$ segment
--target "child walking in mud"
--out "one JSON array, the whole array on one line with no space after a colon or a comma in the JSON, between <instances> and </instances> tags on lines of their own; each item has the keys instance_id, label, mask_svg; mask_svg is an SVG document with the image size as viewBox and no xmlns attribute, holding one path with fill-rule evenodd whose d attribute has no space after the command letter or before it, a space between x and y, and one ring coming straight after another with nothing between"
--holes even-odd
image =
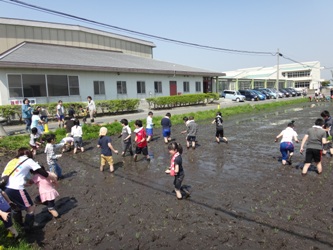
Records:
<instances>
[{"instance_id":1,"label":"child walking in mud","mask_svg":"<svg viewBox=\"0 0 333 250\"><path fill-rule=\"evenodd\" d=\"M39 204L43 204L47 206L49 212L53 217L57 218L59 215L55 208L55 198L59 196L59 194L56 190L54 186L57 184L37 173L36 171L30 170L30 171L33 175L32 179L27 182L29 185L35 184L38 186L39 194L35 199L34 203ZM41 166L44 170L45 170L43 166Z\"/></svg>"},{"instance_id":2,"label":"child walking in mud","mask_svg":"<svg viewBox=\"0 0 333 250\"><path fill-rule=\"evenodd\" d=\"M37 152L37 149L42 145L41 136L42 133L36 128L38 127L33 127L31 130L30 139L29 143L31 147L31 150L33 154L33 156L35 156Z\"/></svg>"},{"instance_id":3,"label":"child walking in mud","mask_svg":"<svg viewBox=\"0 0 333 250\"><path fill-rule=\"evenodd\" d=\"M189 116L187 121L184 120L185 124L186 124L187 130L181 132L183 133L187 133L186 139L187 149L189 149L191 145L194 150L196 146L196 136L198 131L198 127L196 122L195 124L194 118L193 116Z\"/></svg>"},{"instance_id":4,"label":"child walking in mud","mask_svg":"<svg viewBox=\"0 0 333 250\"><path fill-rule=\"evenodd\" d=\"M323 119L319 118L315 120L315 125L309 129L308 130L303 138L301 145L300 152L303 153L305 144L307 141L307 146L305 158L305 162L304 166L302 170L302 175L305 176L312 162L313 159L317 167L317 173L320 174L322 173L322 165L321 160L323 144L327 143L325 130L323 129L324 121Z\"/></svg>"},{"instance_id":5,"label":"child walking in mud","mask_svg":"<svg viewBox=\"0 0 333 250\"><path fill-rule=\"evenodd\" d=\"M217 111L215 119L212 122L212 124L216 123L216 132L215 137L216 135L216 142L219 144L221 140L220 138L222 138L226 144L227 142L228 144L228 140L225 136L224 138L224 131L223 124L222 113Z\"/></svg>"},{"instance_id":6,"label":"child walking in mud","mask_svg":"<svg viewBox=\"0 0 333 250\"><path fill-rule=\"evenodd\" d=\"M120 122L123 128L122 129L121 135L122 141L122 154L120 154L124 157L127 151L127 149L132 157L133 155L132 147L131 132L132 134L131 129L128 125L128 120L126 119L122 119Z\"/></svg>"},{"instance_id":7,"label":"child walking in mud","mask_svg":"<svg viewBox=\"0 0 333 250\"><path fill-rule=\"evenodd\" d=\"M47 135L46 139L47 143L44 152L46 153L47 163L49 166L50 172L54 173L57 175L58 179L62 179L63 178L62 174L62 170L60 166L59 166L57 162L58 158L62 157L62 154L56 154L55 152L56 148L60 147L63 145L61 144L55 145L55 135L51 134L49 135Z\"/></svg>"},{"instance_id":8,"label":"child walking in mud","mask_svg":"<svg viewBox=\"0 0 333 250\"><path fill-rule=\"evenodd\" d=\"M152 142L153 133L153 129L154 125L153 120L153 112L149 111L151 112L148 112L148 115L146 119L146 130L147 138L147 142L148 144L151 140Z\"/></svg>"},{"instance_id":9,"label":"child walking in mud","mask_svg":"<svg viewBox=\"0 0 333 250\"><path fill-rule=\"evenodd\" d=\"M82 133L82 128L78 119L77 118L74 122L74 126L71 129L71 135L73 136L74 140L74 149L73 153L76 154L78 148L82 151L80 152L84 152L84 149L82 139L83 131Z\"/></svg>"},{"instance_id":10,"label":"child walking in mud","mask_svg":"<svg viewBox=\"0 0 333 250\"><path fill-rule=\"evenodd\" d=\"M166 144L171 141L171 137L170 139L171 133L171 128L172 124L170 118L171 118L171 114L169 112L167 113L166 113L165 117L161 119L162 132L164 139L165 144Z\"/></svg>"},{"instance_id":11,"label":"child walking in mud","mask_svg":"<svg viewBox=\"0 0 333 250\"><path fill-rule=\"evenodd\" d=\"M299 142L297 136L298 136L295 130L294 129L294 121L291 121L288 125L286 129L283 130L280 134L276 136L275 141L276 143L281 136L282 138L280 144L280 151L282 155L282 164L285 165L287 164L291 165L291 159L294 153L294 148L293 141L294 139L297 144Z\"/></svg>"},{"instance_id":12,"label":"child walking in mud","mask_svg":"<svg viewBox=\"0 0 333 250\"><path fill-rule=\"evenodd\" d=\"M150 158L148 152L148 148L147 144L146 133L142 126L143 126L142 122L141 120L137 120L135 121L135 125L136 129L134 131L136 135L135 138L136 147L134 157L134 161L137 161L137 156L142 153L146 158L147 161L150 161Z\"/></svg>"},{"instance_id":13,"label":"child walking in mud","mask_svg":"<svg viewBox=\"0 0 333 250\"><path fill-rule=\"evenodd\" d=\"M171 155L171 159L170 166L168 170L166 170L166 173L168 173L172 176L174 176L174 182L173 182L177 199L180 200L183 198L181 191L185 192L186 196L187 197L191 196L190 195L189 191L184 187L182 187L182 183L184 179L185 175L182 163L182 159L181 155L183 151L182 147L179 143L175 142L171 142L168 146L169 154Z\"/></svg>"},{"instance_id":14,"label":"child walking in mud","mask_svg":"<svg viewBox=\"0 0 333 250\"><path fill-rule=\"evenodd\" d=\"M110 166L110 172L113 173L114 171L113 160L112 155L112 151L117 154L118 154L118 150L115 150L112 145L110 136L106 136L108 131L106 127L101 127L99 133L100 138L99 138L97 147L101 148L101 161L100 170L101 172L104 171L104 166L106 163L107 162Z\"/></svg>"}]
</instances>

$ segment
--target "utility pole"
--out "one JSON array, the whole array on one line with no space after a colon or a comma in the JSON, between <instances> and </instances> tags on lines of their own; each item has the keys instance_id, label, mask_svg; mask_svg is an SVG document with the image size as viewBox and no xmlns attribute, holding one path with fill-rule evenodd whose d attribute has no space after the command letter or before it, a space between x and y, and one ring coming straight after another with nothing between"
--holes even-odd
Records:
<instances>
[{"instance_id":1,"label":"utility pole","mask_svg":"<svg viewBox=\"0 0 333 250\"><path fill-rule=\"evenodd\" d=\"M276 88L278 92L279 89L279 58L280 56L279 49L277 49L277 69L276 74L277 72L276 84ZM279 96L277 93L276 100L278 100L278 96Z\"/></svg>"}]
</instances>

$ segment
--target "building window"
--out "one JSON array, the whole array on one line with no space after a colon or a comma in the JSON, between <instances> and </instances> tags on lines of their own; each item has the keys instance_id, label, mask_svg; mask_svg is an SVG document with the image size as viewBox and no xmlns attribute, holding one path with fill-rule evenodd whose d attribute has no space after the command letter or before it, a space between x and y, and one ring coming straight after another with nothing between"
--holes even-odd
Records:
<instances>
[{"instance_id":1,"label":"building window","mask_svg":"<svg viewBox=\"0 0 333 250\"><path fill-rule=\"evenodd\" d=\"M243 90L250 89L251 89L251 81L239 81L238 83L239 89Z\"/></svg>"},{"instance_id":2,"label":"building window","mask_svg":"<svg viewBox=\"0 0 333 250\"><path fill-rule=\"evenodd\" d=\"M185 81L187 82L183 82L183 92L189 92L190 91L189 82Z\"/></svg>"},{"instance_id":3,"label":"building window","mask_svg":"<svg viewBox=\"0 0 333 250\"><path fill-rule=\"evenodd\" d=\"M79 87L79 83L78 76L56 75L46 75L23 74L21 75L8 75L8 85L10 97L35 97L58 96L80 95Z\"/></svg>"},{"instance_id":4,"label":"building window","mask_svg":"<svg viewBox=\"0 0 333 250\"><path fill-rule=\"evenodd\" d=\"M145 82L143 81L137 81L137 93L140 94L145 94L146 92L145 86Z\"/></svg>"},{"instance_id":5,"label":"building window","mask_svg":"<svg viewBox=\"0 0 333 250\"><path fill-rule=\"evenodd\" d=\"M117 94L127 94L126 81L117 81Z\"/></svg>"},{"instance_id":6,"label":"building window","mask_svg":"<svg viewBox=\"0 0 333 250\"><path fill-rule=\"evenodd\" d=\"M155 93L162 93L162 82L160 81L155 81L154 84Z\"/></svg>"},{"instance_id":7,"label":"building window","mask_svg":"<svg viewBox=\"0 0 333 250\"><path fill-rule=\"evenodd\" d=\"M50 96L68 96L69 94L68 80L67 75L47 75L48 94Z\"/></svg>"},{"instance_id":8,"label":"building window","mask_svg":"<svg viewBox=\"0 0 333 250\"><path fill-rule=\"evenodd\" d=\"M295 82L295 88L309 88L310 84L310 82L308 81L301 81L299 82Z\"/></svg>"},{"instance_id":9,"label":"building window","mask_svg":"<svg viewBox=\"0 0 333 250\"><path fill-rule=\"evenodd\" d=\"M22 86L21 75L8 75L8 80L9 96L12 97L23 97L23 90Z\"/></svg>"},{"instance_id":10,"label":"building window","mask_svg":"<svg viewBox=\"0 0 333 250\"><path fill-rule=\"evenodd\" d=\"M264 81L254 81L254 88L264 88Z\"/></svg>"},{"instance_id":11,"label":"building window","mask_svg":"<svg viewBox=\"0 0 333 250\"><path fill-rule=\"evenodd\" d=\"M311 70L307 70L305 71L299 71L287 72L283 72L282 74L284 77L287 76L287 78L292 78L305 77L309 77L311 72Z\"/></svg>"},{"instance_id":12,"label":"building window","mask_svg":"<svg viewBox=\"0 0 333 250\"><path fill-rule=\"evenodd\" d=\"M80 95L79 83L78 76L68 76L69 91L69 95Z\"/></svg>"},{"instance_id":13,"label":"building window","mask_svg":"<svg viewBox=\"0 0 333 250\"><path fill-rule=\"evenodd\" d=\"M104 81L95 81L93 82L94 84L94 94L97 95L105 95L105 86Z\"/></svg>"},{"instance_id":14,"label":"building window","mask_svg":"<svg viewBox=\"0 0 333 250\"><path fill-rule=\"evenodd\" d=\"M201 92L201 82L197 82L195 83L196 85L196 92Z\"/></svg>"}]
</instances>

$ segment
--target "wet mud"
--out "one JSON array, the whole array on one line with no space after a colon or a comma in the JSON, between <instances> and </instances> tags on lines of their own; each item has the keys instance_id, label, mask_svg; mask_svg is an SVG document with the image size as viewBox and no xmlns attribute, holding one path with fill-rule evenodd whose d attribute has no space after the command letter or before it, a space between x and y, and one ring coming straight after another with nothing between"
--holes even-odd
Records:
<instances>
[{"instance_id":1,"label":"wet mud","mask_svg":"<svg viewBox=\"0 0 333 250\"><path fill-rule=\"evenodd\" d=\"M333 249L333 229L332 170L333 158L323 156L323 175L318 175L311 170L306 177L301 177L301 171L296 166L303 162L304 156L299 154L300 144L295 144L296 152L291 166L282 166L280 161L279 143L274 143L275 136L281 132L291 120L295 120L296 130L301 140L307 129L311 127L322 110L327 109L333 113L329 102L310 107L307 103L274 111L229 117L225 117L225 135L229 140L228 144L215 142L215 127L208 121L199 121L198 147L194 150L184 148L183 159L185 178L183 184L188 186L192 196L185 200L177 200L173 191L173 178L163 172L169 166L170 158L159 129L155 129L155 140L148 145L152 159L150 163L139 156L137 163L128 155L124 159L119 155L114 155L115 171L112 175L105 167L104 173L99 171L99 151L96 147L97 139L85 143L86 152L74 155L66 152L59 161L66 178L61 181L58 187L60 197L55 204L61 218L53 219L44 206L38 206L36 212L36 220L43 228L27 235L28 241L45 249ZM180 133L186 126L181 125L172 127L172 136L185 147L185 136ZM121 150L120 139L113 137L113 147ZM29 187L28 191L32 197L37 193L36 187ZM41 153L36 157L39 162L45 163L45 155ZM2 156L1 163L9 160Z\"/></svg>"}]
</instances>

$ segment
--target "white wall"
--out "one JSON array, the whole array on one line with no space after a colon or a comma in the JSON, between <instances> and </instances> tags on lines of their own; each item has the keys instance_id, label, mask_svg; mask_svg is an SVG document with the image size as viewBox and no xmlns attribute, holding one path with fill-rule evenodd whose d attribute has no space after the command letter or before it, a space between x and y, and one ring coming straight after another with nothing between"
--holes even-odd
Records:
<instances>
[{"instance_id":1,"label":"white wall","mask_svg":"<svg viewBox=\"0 0 333 250\"><path fill-rule=\"evenodd\" d=\"M135 74L121 73L119 74L111 72L93 72L71 71L62 70L62 71L51 70L7 69L0 69L0 105L10 104L10 100L15 99L24 99L22 98L10 98L7 83L7 74L49 74L70 75L79 77L80 92L80 96L68 96L46 97L35 97L37 103L41 103L56 102L61 99L64 102L75 102L86 101L86 96L91 96L95 100L107 100L116 99L137 98L141 99L158 96L169 96L170 92L169 81L177 81L177 91L185 94L183 91L183 82L187 80L190 84L190 93L197 93L195 90L195 82L197 81L201 82L201 93L203 90L203 77L191 76L184 76L141 74ZM94 88L93 81L104 81L105 85L105 95L94 95ZM127 94L123 95L117 95L117 81L126 81L127 89ZM137 81L145 81L146 87L146 94L137 94ZM162 94L155 94L154 85L154 81L162 81Z\"/></svg>"}]
</instances>

